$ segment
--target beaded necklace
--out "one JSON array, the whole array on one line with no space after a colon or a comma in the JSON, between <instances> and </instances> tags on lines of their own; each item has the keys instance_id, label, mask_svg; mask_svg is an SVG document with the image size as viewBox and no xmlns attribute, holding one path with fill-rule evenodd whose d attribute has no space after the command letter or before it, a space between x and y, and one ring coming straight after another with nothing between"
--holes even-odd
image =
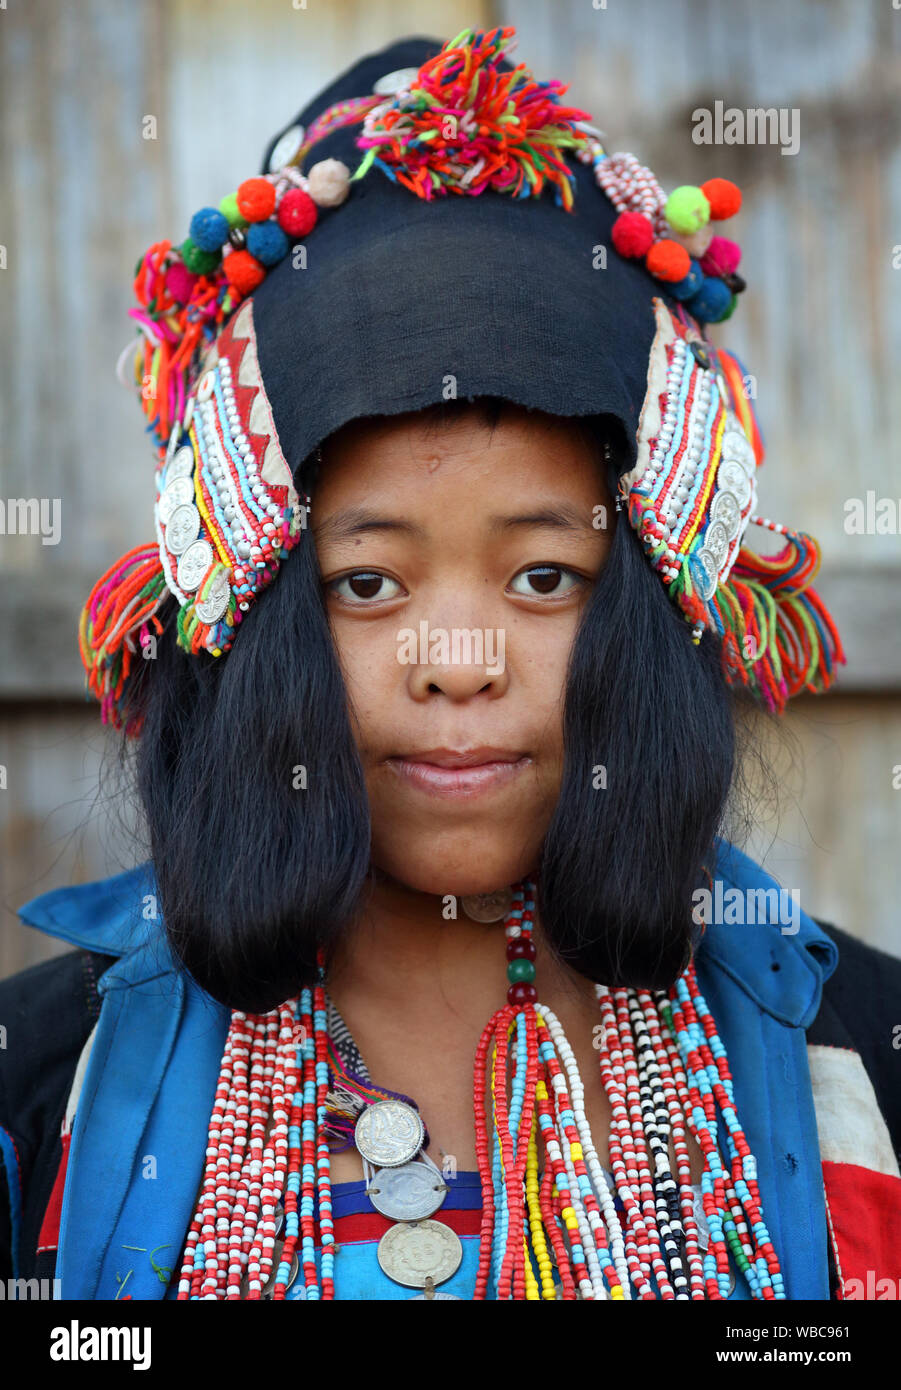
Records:
<instances>
[{"instance_id":1,"label":"beaded necklace","mask_svg":"<svg viewBox=\"0 0 901 1390\"><path fill-rule=\"evenodd\" d=\"M487 1023L475 1052L473 1097L476 1149L482 1191L480 1254L474 1299L486 1299L491 1280L500 1299L718 1300L730 1296L730 1252L754 1299L786 1298L780 1265L765 1223L753 1157L737 1116L727 1056L691 963L668 993L596 985L601 1020L597 1041L600 1075L611 1106L609 1145L612 1185L599 1160L584 1110L584 1088L575 1057L555 1013L538 1001L535 979L534 881L517 883L505 925L508 987L506 1004ZM203 1184L184 1248L178 1299L295 1298L334 1299L335 1242L331 1196L329 1135L348 1136L351 1123L365 1165L374 1132L387 1140L381 1172L418 1160L441 1176L424 1151L428 1136L413 1103L372 1086L350 1086L329 1039L322 956L319 983L266 1015L232 1011L209 1128ZM690 1131L704 1156L701 1192L710 1241L702 1256L686 1142ZM379 1244L409 1229L438 1223L396 1221ZM438 1280L425 1273L417 1285L429 1290L456 1270L445 1264ZM366 1187L377 1192L370 1163ZM676 1159L674 1173L668 1151L671 1136Z\"/></svg>"}]
</instances>

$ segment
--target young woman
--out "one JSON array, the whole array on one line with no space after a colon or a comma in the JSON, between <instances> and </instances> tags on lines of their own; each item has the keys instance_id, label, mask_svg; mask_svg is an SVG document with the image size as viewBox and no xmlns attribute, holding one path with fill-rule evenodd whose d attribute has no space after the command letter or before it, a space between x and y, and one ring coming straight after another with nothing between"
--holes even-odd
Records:
<instances>
[{"instance_id":1,"label":"young woman","mask_svg":"<svg viewBox=\"0 0 901 1390\"><path fill-rule=\"evenodd\" d=\"M738 210L739 191L725 179L663 195L649 170L603 149L586 115L509 61L509 29L437 43L409 39L359 62L309 105L269 149L264 174L193 218L186 241L157 243L138 266L136 380L158 450L156 540L109 569L82 614L82 655L105 715L133 738L151 859L117 878L49 893L22 908L23 919L80 949L2 984L0 1006L28 1044L3 1053L0 1115L8 1209L4 1259L13 1275L57 1275L64 1298L822 1299L864 1296L901 1273L900 1113L891 1040L901 963L816 920L722 834L735 789L742 706L781 711L791 694L829 685L842 645L813 589L817 544L755 515L761 440L736 357L712 345L704 326L729 317L742 290L736 244L712 228ZM745 542L750 521L781 533L782 551L759 557Z\"/></svg>"}]
</instances>

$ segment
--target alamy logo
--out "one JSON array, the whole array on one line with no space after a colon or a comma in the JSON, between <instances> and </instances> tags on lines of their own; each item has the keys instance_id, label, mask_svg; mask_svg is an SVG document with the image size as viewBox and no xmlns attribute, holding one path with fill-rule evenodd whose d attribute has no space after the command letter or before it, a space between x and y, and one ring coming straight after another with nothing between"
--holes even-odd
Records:
<instances>
[{"instance_id":1,"label":"alamy logo","mask_svg":"<svg viewBox=\"0 0 901 1390\"><path fill-rule=\"evenodd\" d=\"M61 1298L61 1280L57 1278L10 1278L0 1281L0 1300L20 1301L41 1300L57 1300Z\"/></svg>"},{"instance_id":2,"label":"alamy logo","mask_svg":"<svg viewBox=\"0 0 901 1390\"><path fill-rule=\"evenodd\" d=\"M712 113L709 108L696 108L692 113L692 140L694 144L757 145L781 145L781 155L795 155L799 148L799 108L725 108L722 100L716 100Z\"/></svg>"},{"instance_id":3,"label":"alamy logo","mask_svg":"<svg viewBox=\"0 0 901 1390\"><path fill-rule=\"evenodd\" d=\"M782 935L792 935L798 933L800 922L800 889L754 888L742 890L735 887L725 889L722 880L716 879L713 894L706 888L694 890L693 897L692 920L698 925L751 925L769 923L780 926Z\"/></svg>"},{"instance_id":4,"label":"alamy logo","mask_svg":"<svg viewBox=\"0 0 901 1390\"><path fill-rule=\"evenodd\" d=\"M505 629L453 629L449 632L442 628L430 629L427 620L421 620L418 632L412 628L401 628L398 633L398 659L401 664L470 665L485 666L487 675L499 675L504 671L505 642Z\"/></svg>"},{"instance_id":5,"label":"alamy logo","mask_svg":"<svg viewBox=\"0 0 901 1390\"><path fill-rule=\"evenodd\" d=\"M49 1354L52 1361L132 1361L134 1370L148 1370L151 1364L151 1329L147 1327L105 1327L81 1326L77 1320L71 1320L69 1326L58 1326L51 1329Z\"/></svg>"},{"instance_id":6,"label":"alamy logo","mask_svg":"<svg viewBox=\"0 0 901 1390\"><path fill-rule=\"evenodd\" d=\"M0 498L0 535L41 535L43 545L58 545L60 540L60 518L61 498L11 498L4 501Z\"/></svg>"}]
</instances>

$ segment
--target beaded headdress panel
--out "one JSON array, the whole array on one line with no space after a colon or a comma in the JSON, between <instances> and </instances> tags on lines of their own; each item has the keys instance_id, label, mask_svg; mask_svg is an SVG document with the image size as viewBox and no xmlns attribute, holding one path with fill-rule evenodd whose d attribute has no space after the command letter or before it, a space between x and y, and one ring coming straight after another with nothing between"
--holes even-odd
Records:
<instances>
[{"instance_id":1,"label":"beaded headdress panel","mask_svg":"<svg viewBox=\"0 0 901 1390\"><path fill-rule=\"evenodd\" d=\"M725 178L665 191L632 154L607 153L588 113L561 102L567 88L508 61L515 30L501 27L489 32L464 31L418 64L380 74L369 90L321 104L309 124L294 123L272 144L265 172L192 217L186 239L154 243L135 267L133 377L157 451L155 540L128 553L101 577L88 599L80 620L80 653L104 718L136 735L140 726L126 714L128 674L163 629L157 611L169 593L178 603L177 641L188 653L223 657L245 615L271 582L308 525L309 500L294 483L307 449L352 415L411 408L436 397L403 380L404 316L429 315L430 342L456 306L414 261L421 243L461 224L434 255L450 257L472 231L471 274L493 255L499 268L482 302L486 322L508 314L498 333L505 368L485 357L475 390L568 415L610 410L626 425L634 465L620 478L618 503L697 643L706 629L720 636L725 677L777 712L798 691L827 689L844 654L832 620L810 585L821 560L815 540L757 515L757 473L765 454L744 367L734 354L711 343L704 329L731 316L746 285L738 273L740 247L713 229L739 212L742 194ZM367 320L348 318L338 367L325 336L306 362L309 407L296 404L300 389L273 396L279 370L340 306L329 248L351 261L343 226L380 229L364 267L340 289L345 301L377 294L397 350L378 365L386 398L347 403L340 371L361 388L351 360ZM327 266L329 300L299 328L296 321L315 301L310 272L296 314L283 305L285 290L302 279L307 253ZM780 533L785 547L775 555L756 555L744 543L749 522ZM523 313L514 281L518 272L547 290L544 303ZM593 325L580 299L587 267L600 263L605 277L596 293ZM488 335L478 307L450 327L456 342ZM329 156L303 170L312 149L323 154L339 137L352 142L356 168ZM541 239L560 238L560 252L549 259ZM409 40L388 52L422 51L422 41ZM572 240L580 211L590 235ZM408 234L401 267L389 258ZM563 303L563 323L553 323L552 307ZM597 328L591 346L577 339Z\"/></svg>"}]
</instances>

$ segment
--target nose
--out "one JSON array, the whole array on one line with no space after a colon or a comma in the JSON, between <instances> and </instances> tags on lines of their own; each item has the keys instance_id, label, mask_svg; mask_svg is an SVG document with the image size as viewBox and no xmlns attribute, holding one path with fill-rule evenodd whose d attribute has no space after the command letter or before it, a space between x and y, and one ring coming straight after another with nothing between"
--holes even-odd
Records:
<instances>
[{"instance_id":1,"label":"nose","mask_svg":"<svg viewBox=\"0 0 901 1390\"><path fill-rule=\"evenodd\" d=\"M506 659L506 634L503 629L481 628L437 628L420 621L415 641L408 645L408 686L411 697L420 701L440 693L455 703L466 701L477 695L495 699L505 692L509 681Z\"/></svg>"}]
</instances>

